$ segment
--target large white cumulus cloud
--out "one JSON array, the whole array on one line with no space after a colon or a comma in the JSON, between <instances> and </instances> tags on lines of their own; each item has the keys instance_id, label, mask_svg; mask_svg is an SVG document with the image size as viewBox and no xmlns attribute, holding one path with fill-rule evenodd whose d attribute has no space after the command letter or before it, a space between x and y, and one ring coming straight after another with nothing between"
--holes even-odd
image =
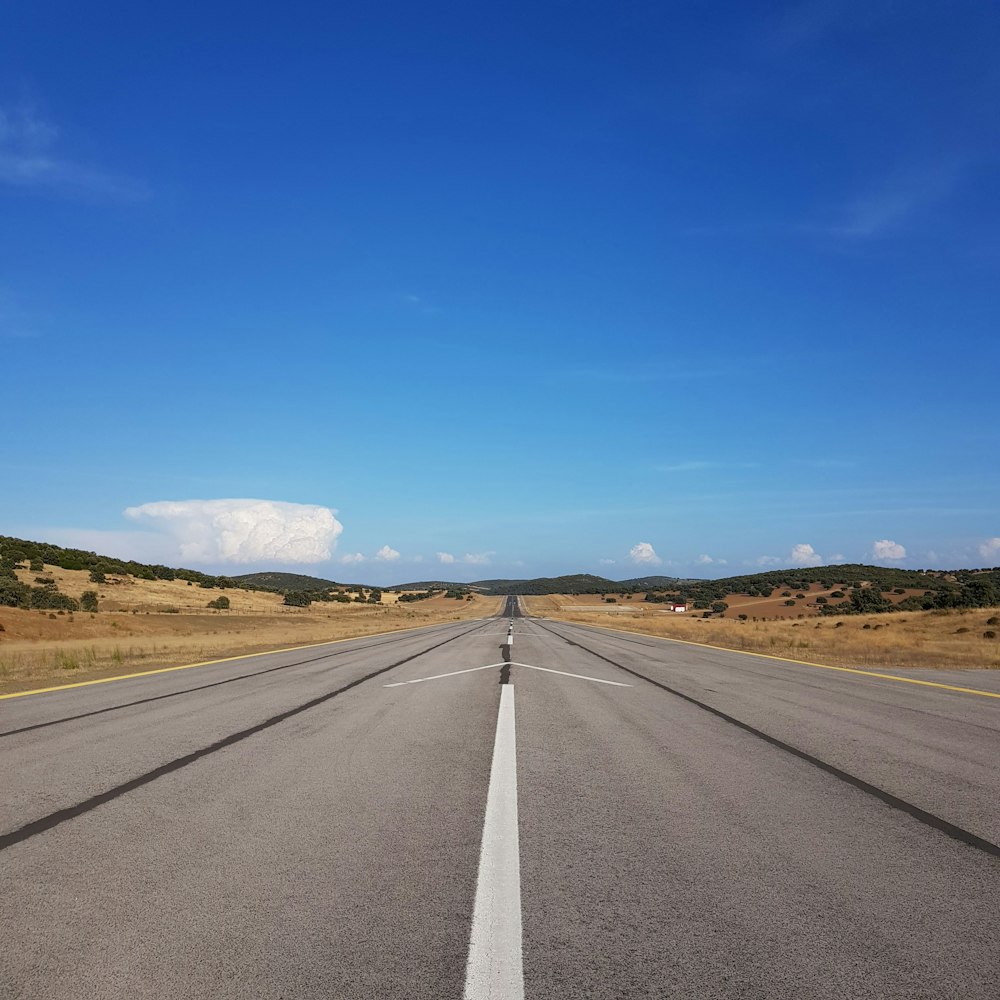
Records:
<instances>
[{"instance_id":1,"label":"large white cumulus cloud","mask_svg":"<svg viewBox=\"0 0 1000 1000\"><path fill-rule=\"evenodd\" d=\"M329 559L343 528L332 509L323 506L257 499L214 499L152 502L125 509L125 516L137 521L150 523L166 531L177 541L181 558L192 562L241 564L271 562L286 564L322 562Z\"/></svg>"}]
</instances>

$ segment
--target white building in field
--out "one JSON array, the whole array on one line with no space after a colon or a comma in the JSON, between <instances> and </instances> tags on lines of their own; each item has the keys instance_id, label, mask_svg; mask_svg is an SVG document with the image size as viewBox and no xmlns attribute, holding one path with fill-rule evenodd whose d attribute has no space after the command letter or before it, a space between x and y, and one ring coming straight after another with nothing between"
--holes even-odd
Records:
<instances>
[{"instance_id":1,"label":"white building in field","mask_svg":"<svg viewBox=\"0 0 1000 1000\"><path fill-rule=\"evenodd\" d=\"M670 607L672 612L682 613L687 612L688 608L686 602L671 602Z\"/></svg>"}]
</instances>

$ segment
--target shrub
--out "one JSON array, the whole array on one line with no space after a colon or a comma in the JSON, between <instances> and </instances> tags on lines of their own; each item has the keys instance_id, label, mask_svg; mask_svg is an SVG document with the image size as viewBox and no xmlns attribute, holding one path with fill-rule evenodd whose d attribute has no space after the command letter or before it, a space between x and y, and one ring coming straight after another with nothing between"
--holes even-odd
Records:
<instances>
[{"instance_id":1,"label":"shrub","mask_svg":"<svg viewBox=\"0 0 1000 1000\"><path fill-rule=\"evenodd\" d=\"M723 601L717 601L712 603L711 610L717 614L722 614L728 609L729 605Z\"/></svg>"},{"instance_id":2,"label":"shrub","mask_svg":"<svg viewBox=\"0 0 1000 1000\"><path fill-rule=\"evenodd\" d=\"M789 591L783 591L781 594L782 597L791 597L791 592Z\"/></svg>"},{"instance_id":3,"label":"shrub","mask_svg":"<svg viewBox=\"0 0 1000 1000\"><path fill-rule=\"evenodd\" d=\"M53 610L61 608L74 611L79 609L79 605L76 600L50 587L39 587L30 589L30 606L35 609Z\"/></svg>"},{"instance_id":4,"label":"shrub","mask_svg":"<svg viewBox=\"0 0 1000 1000\"><path fill-rule=\"evenodd\" d=\"M796 593L795 597L800 600L805 598L805 595L802 593Z\"/></svg>"},{"instance_id":5,"label":"shrub","mask_svg":"<svg viewBox=\"0 0 1000 1000\"><path fill-rule=\"evenodd\" d=\"M738 619L741 621L747 621L748 619L748 615L744 613L742 613L738 615Z\"/></svg>"},{"instance_id":6,"label":"shrub","mask_svg":"<svg viewBox=\"0 0 1000 1000\"><path fill-rule=\"evenodd\" d=\"M819 596L815 599L817 604L828 604L828 599L823 596Z\"/></svg>"},{"instance_id":7,"label":"shrub","mask_svg":"<svg viewBox=\"0 0 1000 1000\"><path fill-rule=\"evenodd\" d=\"M791 599L784 601L784 605L787 606L795 606L795 602L796 603L794 599Z\"/></svg>"},{"instance_id":8,"label":"shrub","mask_svg":"<svg viewBox=\"0 0 1000 1000\"><path fill-rule=\"evenodd\" d=\"M955 634L962 634L967 633L971 630L967 627L961 627L955 630Z\"/></svg>"},{"instance_id":9,"label":"shrub","mask_svg":"<svg viewBox=\"0 0 1000 1000\"><path fill-rule=\"evenodd\" d=\"M283 602L284 606L301 607L307 607L311 605L312 599L308 593L300 591L289 591L285 596Z\"/></svg>"},{"instance_id":10,"label":"shrub","mask_svg":"<svg viewBox=\"0 0 1000 1000\"><path fill-rule=\"evenodd\" d=\"M893 610L893 605L876 588L868 588L854 589L851 595L851 606L856 613L869 613Z\"/></svg>"},{"instance_id":11,"label":"shrub","mask_svg":"<svg viewBox=\"0 0 1000 1000\"><path fill-rule=\"evenodd\" d=\"M986 625L996 625L1000 624L1000 617L996 616L992 616L986 620Z\"/></svg>"},{"instance_id":12,"label":"shrub","mask_svg":"<svg viewBox=\"0 0 1000 1000\"><path fill-rule=\"evenodd\" d=\"M840 590L836 590L831 592L830 597L835 598L844 598L846 595L844 591Z\"/></svg>"},{"instance_id":13,"label":"shrub","mask_svg":"<svg viewBox=\"0 0 1000 1000\"><path fill-rule=\"evenodd\" d=\"M27 608L29 604L29 588L15 579L3 577L0 580L0 606L17 607Z\"/></svg>"},{"instance_id":14,"label":"shrub","mask_svg":"<svg viewBox=\"0 0 1000 1000\"><path fill-rule=\"evenodd\" d=\"M982 636L986 639L996 639L997 635L996 631L992 630L985 630Z\"/></svg>"},{"instance_id":15,"label":"shrub","mask_svg":"<svg viewBox=\"0 0 1000 1000\"><path fill-rule=\"evenodd\" d=\"M89 578L90 582L101 584L106 583L106 575L101 569L97 568L90 569Z\"/></svg>"},{"instance_id":16,"label":"shrub","mask_svg":"<svg viewBox=\"0 0 1000 1000\"><path fill-rule=\"evenodd\" d=\"M29 567L32 572L40 573L44 571L43 560L36 558L30 560Z\"/></svg>"},{"instance_id":17,"label":"shrub","mask_svg":"<svg viewBox=\"0 0 1000 1000\"><path fill-rule=\"evenodd\" d=\"M230 609L230 599L226 596L221 596L207 603L207 607L219 610L226 610Z\"/></svg>"},{"instance_id":18,"label":"shrub","mask_svg":"<svg viewBox=\"0 0 1000 1000\"><path fill-rule=\"evenodd\" d=\"M80 609L87 612L98 612L98 595L96 591L88 590L81 595L80 602Z\"/></svg>"}]
</instances>

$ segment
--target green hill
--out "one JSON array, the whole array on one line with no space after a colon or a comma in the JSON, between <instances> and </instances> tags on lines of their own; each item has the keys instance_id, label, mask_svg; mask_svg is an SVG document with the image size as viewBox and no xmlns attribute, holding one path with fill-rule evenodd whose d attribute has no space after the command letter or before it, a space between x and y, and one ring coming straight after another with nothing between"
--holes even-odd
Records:
<instances>
[{"instance_id":1,"label":"green hill","mask_svg":"<svg viewBox=\"0 0 1000 1000\"><path fill-rule=\"evenodd\" d=\"M238 585L252 589L270 590L283 593L289 591L324 591L341 585L333 581L308 575L285 572L259 572L237 576L233 578Z\"/></svg>"}]
</instances>

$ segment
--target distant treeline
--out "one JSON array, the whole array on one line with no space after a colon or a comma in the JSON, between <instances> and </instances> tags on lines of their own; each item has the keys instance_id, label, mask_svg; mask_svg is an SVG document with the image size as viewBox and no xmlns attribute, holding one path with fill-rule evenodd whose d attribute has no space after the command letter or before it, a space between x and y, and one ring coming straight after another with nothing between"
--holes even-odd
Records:
<instances>
[{"instance_id":1,"label":"distant treeline","mask_svg":"<svg viewBox=\"0 0 1000 1000\"><path fill-rule=\"evenodd\" d=\"M790 592L808 591L810 584L818 584L843 599L837 604L820 602L822 614L833 615L879 611L990 607L1000 604L1000 569L943 571L925 570L908 570L859 564L847 564L835 566L773 571L709 581L683 581L669 591L647 592L646 601L665 602L679 596L692 604L694 608L706 608L730 595L737 594L767 598L775 591ZM906 589L920 589L924 594L911 596L896 604L884 595L895 592L901 593Z\"/></svg>"}]
</instances>

